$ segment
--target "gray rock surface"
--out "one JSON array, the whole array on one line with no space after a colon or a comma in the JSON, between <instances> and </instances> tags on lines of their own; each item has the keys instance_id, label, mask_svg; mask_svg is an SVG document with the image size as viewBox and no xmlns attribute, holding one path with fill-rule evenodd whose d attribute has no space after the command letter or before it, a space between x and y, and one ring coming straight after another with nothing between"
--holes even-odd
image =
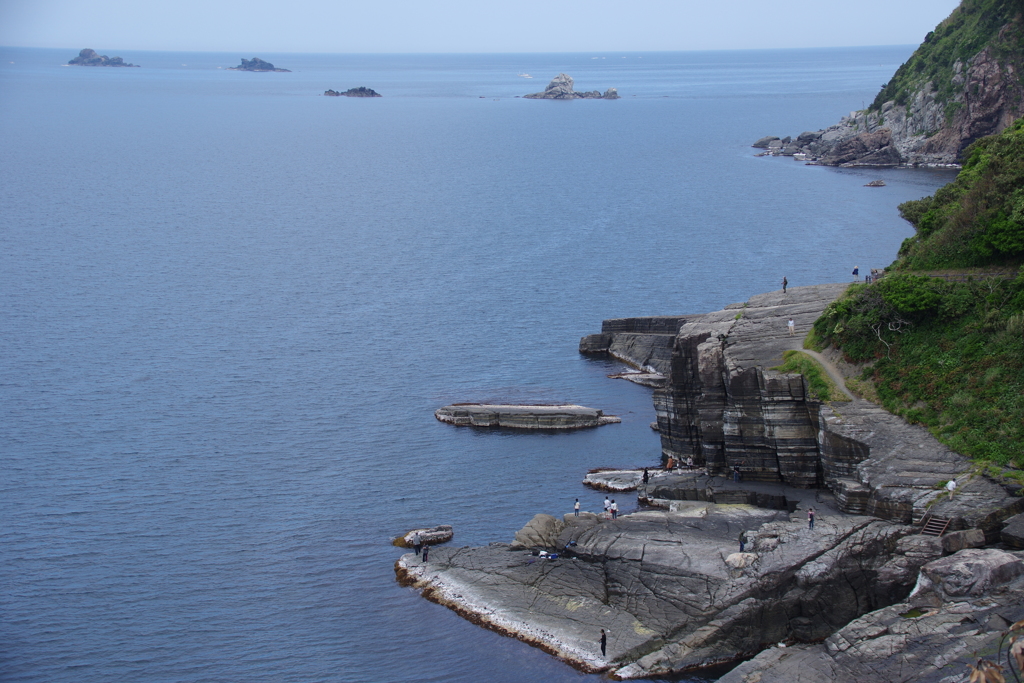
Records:
<instances>
[{"instance_id":1,"label":"gray rock surface","mask_svg":"<svg viewBox=\"0 0 1024 683\"><path fill-rule=\"evenodd\" d=\"M1001 541L1011 548L1018 549L1024 549L1024 514L1018 514L1008 519L1001 531Z\"/></svg>"},{"instance_id":2,"label":"gray rock surface","mask_svg":"<svg viewBox=\"0 0 1024 683\"><path fill-rule=\"evenodd\" d=\"M553 549L557 547L558 539L566 524L550 515L544 514L537 514L527 525L517 532L511 545L512 549L518 549L538 547Z\"/></svg>"},{"instance_id":3,"label":"gray rock surface","mask_svg":"<svg viewBox=\"0 0 1024 683\"><path fill-rule=\"evenodd\" d=\"M871 612L851 622L820 644L801 644L767 649L719 679L719 683L818 683L825 680L843 683L961 683L969 677L968 664L975 664L979 655L993 655L1004 629L1024 617L1024 578L1017 576L990 582L981 596L964 595L946 599L939 597L936 606L922 609L907 601ZM962 555L973 552L975 560L967 563L984 571L992 566L1008 567L1014 563L999 550L965 551L925 565L922 574L948 571L939 568L963 563ZM977 587L982 577L976 577L969 584Z\"/></svg>"},{"instance_id":4,"label":"gray rock surface","mask_svg":"<svg viewBox=\"0 0 1024 683\"><path fill-rule=\"evenodd\" d=\"M435 411L435 416L439 421L458 426L491 427L522 429L571 429L592 427L621 422L621 418L614 416L607 416L600 410L572 404L553 405L472 404L468 403L445 406Z\"/></svg>"},{"instance_id":5,"label":"gray rock surface","mask_svg":"<svg viewBox=\"0 0 1024 683\"><path fill-rule=\"evenodd\" d=\"M611 521L595 516L533 519L516 545L523 548L537 540L571 552L552 561L502 544L481 548L438 548L428 564L406 554L395 564L399 580L422 589L426 597L448 606L479 623L530 642L589 671L611 670L622 678L637 678L702 668L714 662L733 660L779 640L824 638L855 617L908 595L920 564L938 555L900 555L897 543L913 529L899 524L836 513L823 519L812 532L802 519L790 522L788 513L739 505L704 505L699 513L642 511ZM602 627L609 632L609 656L600 656L596 635ZM737 553L739 531L747 531L748 553ZM565 525L552 545L552 537L559 524Z\"/></svg>"}]
</instances>

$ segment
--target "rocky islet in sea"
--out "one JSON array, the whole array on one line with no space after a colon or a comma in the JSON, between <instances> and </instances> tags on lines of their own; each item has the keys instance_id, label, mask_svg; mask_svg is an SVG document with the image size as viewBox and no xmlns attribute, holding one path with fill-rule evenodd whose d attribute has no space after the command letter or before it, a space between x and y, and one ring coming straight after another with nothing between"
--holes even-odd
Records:
<instances>
[{"instance_id":1,"label":"rocky islet in sea","mask_svg":"<svg viewBox=\"0 0 1024 683\"><path fill-rule=\"evenodd\" d=\"M81 50L78 56L68 61L69 65L104 67L138 67L138 65L127 63L120 57L116 56L112 58L105 55L99 55L95 50L86 48Z\"/></svg>"},{"instance_id":2,"label":"rocky islet in sea","mask_svg":"<svg viewBox=\"0 0 1024 683\"><path fill-rule=\"evenodd\" d=\"M560 73L550 82L543 92L524 95L525 99L546 99L561 100L584 99L620 99L616 88L609 88L603 94L599 91L575 91L573 78L565 73Z\"/></svg>"},{"instance_id":3,"label":"rocky islet in sea","mask_svg":"<svg viewBox=\"0 0 1024 683\"><path fill-rule=\"evenodd\" d=\"M235 67L228 67L228 70L258 72L290 72L290 70L281 68L276 68L273 64L256 57L251 60L242 58L239 66Z\"/></svg>"},{"instance_id":4,"label":"rocky islet in sea","mask_svg":"<svg viewBox=\"0 0 1024 683\"><path fill-rule=\"evenodd\" d=\"M366 98L381 97L383 96L371 89L361 86L360 87L352 88L346 91L337 91L330 89L324 92L324 96L337 97L343 96L346 97L359 97Z\"/></svg>"}]
</instances>

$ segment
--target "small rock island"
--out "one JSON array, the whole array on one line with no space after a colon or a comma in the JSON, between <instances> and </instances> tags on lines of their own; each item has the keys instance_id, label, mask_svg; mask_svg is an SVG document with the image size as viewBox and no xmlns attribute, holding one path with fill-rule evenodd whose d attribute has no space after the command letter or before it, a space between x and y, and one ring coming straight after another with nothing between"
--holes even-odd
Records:
<instances>
[{"instance_id":1,"label":"small rock island","mask_svg":"<svg viewBox=\"0 0 1024 683\"><path fill-rule=\"evenodd\" d=\"M435 411L435 416L439 421L458 426L491 427L527 429L573 429L591 427L621 422L620 417L604 415L602 410L572 404L558 405L519 405L463 403L446 406Z\"/></svg>"},{"instance_id":2,"label":"small rock island","mask_svg":"<svg viewBox=\"0 0 1024 683\"><path fill-rule=\"evenodd\" d=\"M596 90L592 91L578 92L574 90L574 79L565 73L559 73L549 84L543 92L524 95L526 99L553 99L560 100L583 99L607 99L612 100L620 98L616 88L609 88L603 94Z\"/></svg>"},{"instance_id":3,"label":"small rock island","mask_svg":"<svg viewBox=\"0 0 1024 683\"><path fill-rule=\"evenodd\" d=\"M98 55L95 50L86 48L81 50L77 58L69 60L68 65L92 66L103 67L137 67L140 66L125 62L122 58L118 56L111 58L105 55Z\"/></svg>"},{"instance_id":4,"label":"small rock island","mask_svg":"<svg viewBox=\"0 0 1024 683\"><path fill-rule=\"evenodd\" d=\"M330 89L324 92L324 96L338 97L342 96L349 97L362 97L366 98L379 97L383 96L371 89L361 86L356 88L352 88L346 91L341 92Z\"/></svg>"},{"instance_id":5,"label":"small rock island","mask_svg":"<svg viewBox=\"0 0 1024 683\"><path fill-rule=\"evenodd\" d=\"M291 72L287 69L275 68L273 64L255 57L251 60L242 58L240 66L234 67L230 67L226 70L236 70L258 72Z\"/></svg>"}]
</instances>

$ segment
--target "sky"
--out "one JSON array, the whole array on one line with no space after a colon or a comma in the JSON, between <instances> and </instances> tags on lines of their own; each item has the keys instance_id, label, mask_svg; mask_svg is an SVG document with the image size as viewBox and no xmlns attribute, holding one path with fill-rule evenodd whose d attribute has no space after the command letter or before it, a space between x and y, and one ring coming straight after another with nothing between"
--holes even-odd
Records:
<instances>
[{"instance_id":1,"label":"sky","mask_svg":"<svg viewBox=\"0 0 1024 683\"><path fill-rule=\"evenodd\" d=\"M130 50L352 53L428 53L640 51L667 51L820 47L916 44L957 6L960 0L859 0L855 3L818 0L505 0L239 0L0 0L0 45L16 47L93 48L102 53Z\"/></svg>"}]
</instances>

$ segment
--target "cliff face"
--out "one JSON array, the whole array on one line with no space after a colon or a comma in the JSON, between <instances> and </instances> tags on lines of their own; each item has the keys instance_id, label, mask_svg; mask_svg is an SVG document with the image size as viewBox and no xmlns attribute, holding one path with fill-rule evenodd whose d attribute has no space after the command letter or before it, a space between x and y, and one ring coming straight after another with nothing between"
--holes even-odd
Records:
<instances>
[{"instance_id":1,"label":"cliff face","mask_svg":"<svg viewBox=\"0 0 1024 683\"><path fill-rule=\"evenodd\" d=\"M766 154L793 156L832 166L892 166L904 164L942 165L959 163L962 150L980 137L998 133L1024 114L1024 84L1022 80L1024 33L1020 0L966 0L934 31L886 85L869 109L852 112L837 124L816 132L805 132L795 139L762 138L754 146L766 149Z\"/></svg>"},{"instance_id":2,"label":"cliff face","mask_svg":"<svg viewBox=\"0 0 1024 683\"><path fill-rule=\"evenodd\" d=\"M583 338L580 350L604 351L666 375L665 383L653 393L663 460L693 461L713 475L728 476L738 467L743 481L783 483L798 488L828 488L842 511L908 523L918 523L927 512L953 519L951 530L974 527L997 539L1004 520L1024 508L1024 499L1016 498L990 479L969 474L970 461L937 441L925 428L910 424L863 399L826 405L811 397L803 376L770 370L781 364L784 350L801 348L803 336L827 305L846 290L845 283L796 288L758 295L742 304L733 304L720 311L699 315L605 321L602 334ZM954 502L944 497L940 484L957 477L960 489ZM788 335L787 320L793 319L797 335ZM676 335L667 332L678 326Z\"/></svg>"}]
</instances>

